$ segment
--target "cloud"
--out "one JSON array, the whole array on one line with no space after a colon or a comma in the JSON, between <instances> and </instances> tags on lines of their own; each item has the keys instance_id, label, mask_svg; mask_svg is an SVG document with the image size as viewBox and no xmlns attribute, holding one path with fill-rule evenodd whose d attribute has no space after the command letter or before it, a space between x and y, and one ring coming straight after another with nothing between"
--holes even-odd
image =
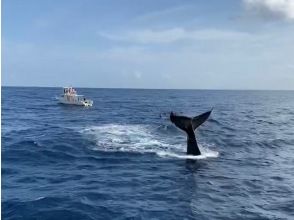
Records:
<instances>
[{"instance_id":1,"label":"cloud","mask_svg":"<svg viewBox=\"0 0 294 220\"><path fill-rule=\"evenodd\" d=\"M102 32L97 33L102 37L106 38L110 40L130 42L144 44L153 43L157 44L168 43L172 43L177 41L186 40L230 40L234 38L246 38L251 36L247 33L228 30L211 29L193 30L188 30L181 28L170 28L172 29L156 30L157 31L148 29L142 30L136 30L125 32L118 34L114 34Z\"/></svg>"},{"instance_id":2,"label":"cloud","mask_svg":"<svg viewBox=\"0 0 294 220\"><path fill-rule=\"evenodd\" d=\"M294 0L243 0L247 9L252 12L256 15L267 18L281 18L289 20L294 21Z\"/></svg>"}]
</instances>

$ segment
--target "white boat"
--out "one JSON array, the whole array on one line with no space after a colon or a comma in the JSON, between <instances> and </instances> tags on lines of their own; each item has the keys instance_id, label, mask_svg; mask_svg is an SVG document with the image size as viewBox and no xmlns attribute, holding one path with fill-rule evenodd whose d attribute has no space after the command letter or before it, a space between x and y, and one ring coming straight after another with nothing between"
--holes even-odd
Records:
<instances>
[{"instance_id":1,"label":"white boat","mask_svg":"<svg viewBox=\"0 0 294 220\"><path fill-rule=\"evenodd\" d=\"M64 87L63 90L63 94L62 94L58 97L57 98L59 103L64 104L72 105L87 106L91 106L93 105L93 101L89 99L87 99L82 95L78 95L75 89L71 87Z\"/></svg>"}]
</instances>

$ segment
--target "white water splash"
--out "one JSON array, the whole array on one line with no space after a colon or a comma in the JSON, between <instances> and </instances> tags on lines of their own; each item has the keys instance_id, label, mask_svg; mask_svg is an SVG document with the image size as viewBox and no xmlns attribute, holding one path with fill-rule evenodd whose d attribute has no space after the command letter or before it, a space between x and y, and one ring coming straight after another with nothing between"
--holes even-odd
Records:
<instances>
[{"instance_id":1,"label":"white water splash","mask_svg":"<svg viewBox=\"0 0 294 220\"><path fill-rule=\"evenodd\" d=\"M185 152L186 148L185 143L181 144L170 144L174 140L170 137L163 138L157 134L153 134L154 130L150 126L144 125L129 125L109 124L89 127L82 130L81 133L88 135L92 139L96 140L96 145L95 149L99 150L108 151L138 152L139 153L154 153L161 157L170 157L182 159L203 159L211 157L218 157L218 152L209 149L203 146L199 146L202 153L202 155L196 156L186 155Z\"/></svg>"},{"instance_id":2,"label":"white water splash","mask_svg":"<svg viewBox=\"0 0 294 220\"><path fill-rule=\"evenodd\" d=\"M201 150L202 148L200 149L201 153L203 154L197 156L189 155L179 154L168 152L157 152L157 156L158 155L162 157L172 157L182 159L189 159L196 160L210 158L217 158L219 155L219 153L215 151L205 149L207 150L205 151Z\"/></svg>"}]
</instances>

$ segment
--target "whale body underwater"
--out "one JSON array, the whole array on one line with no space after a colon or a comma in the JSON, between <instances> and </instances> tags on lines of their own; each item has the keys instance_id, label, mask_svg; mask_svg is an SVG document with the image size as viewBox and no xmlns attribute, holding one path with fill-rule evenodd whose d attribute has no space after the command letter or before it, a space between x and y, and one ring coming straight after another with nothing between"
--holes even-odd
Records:
<instances>
[{"instance_id":1,"label":"whale body underwater","mask_svg":"<svg viewBox=\"0 0 294 220\"><path fill-rule=\"evenodd\" d=\"M208 119L212 111L212 110L209 111L192 118L184 116L177 115L171 111L170 116L170 121L175 124L178 128L186 132L187 136L187 155L192 155L194 156L201 155L201 153L198 146L194 131L202 124Z\"/></svg>"}]
</instances>

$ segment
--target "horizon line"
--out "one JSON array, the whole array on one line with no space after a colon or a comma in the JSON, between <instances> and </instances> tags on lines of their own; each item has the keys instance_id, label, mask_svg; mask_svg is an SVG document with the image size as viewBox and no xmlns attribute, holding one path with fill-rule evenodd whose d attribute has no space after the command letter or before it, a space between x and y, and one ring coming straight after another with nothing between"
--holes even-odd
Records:
<instances>
[{"instance_id":1,"label":"horizon line","mask_svg":"<svg viewBox=\"0 0 294 220\"><path fill-rule=\"evenodd\" d=\"M294 89L241 89L230 89L206 88L146 88L126 87L92 87L74 86L70 86L74 88L89 89L120 89L139 90L205 90L224 91L294 91ZM64 86L33 86L21 85L23 86L17 85L1 85L1 88L7 87L24 88L64 88Z\"/></svg>"}]
</instances>

